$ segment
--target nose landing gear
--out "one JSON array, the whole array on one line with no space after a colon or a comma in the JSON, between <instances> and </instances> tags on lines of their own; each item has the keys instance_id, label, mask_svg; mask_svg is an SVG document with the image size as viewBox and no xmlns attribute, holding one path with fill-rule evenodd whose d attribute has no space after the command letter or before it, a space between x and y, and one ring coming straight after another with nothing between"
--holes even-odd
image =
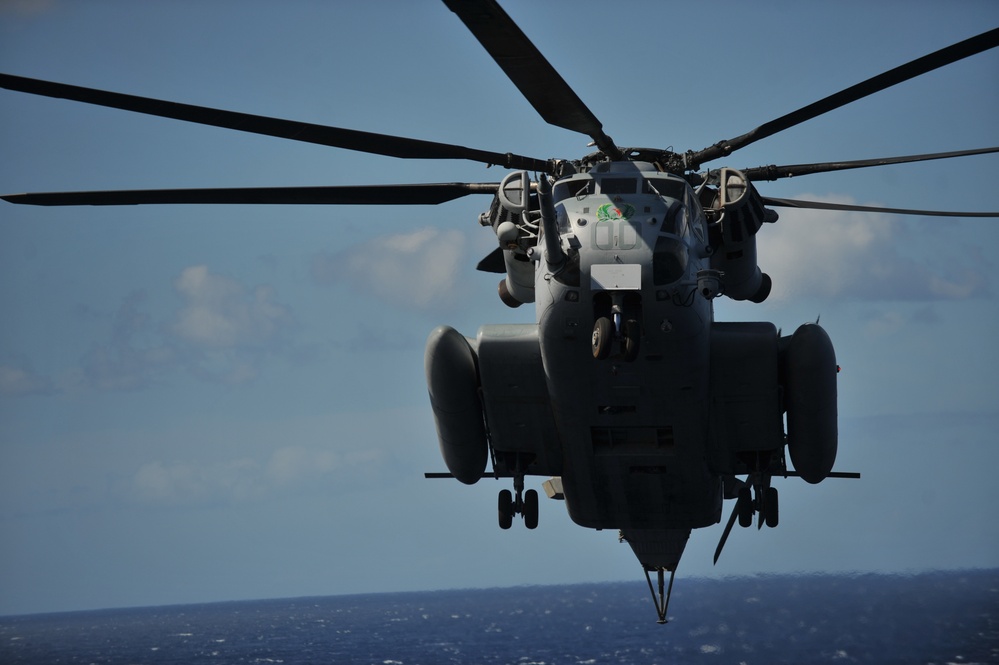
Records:
<instances>
[{"instance_id":1,"label":"nose landing gear","mask_svg":"<svg viewBox=\"0 0 999 665\"><path fill-rule=\"evenodd\" d=\"M621 293L612 293L609 316L599 315L595 321L591 341L592 354L595 359L602 360L610 357L615 342L619 344L619 357L628 362L634 361L638 357L641 332L641 328L633 307L625 308L625 300Z\"/></svg>"}]
</instances>

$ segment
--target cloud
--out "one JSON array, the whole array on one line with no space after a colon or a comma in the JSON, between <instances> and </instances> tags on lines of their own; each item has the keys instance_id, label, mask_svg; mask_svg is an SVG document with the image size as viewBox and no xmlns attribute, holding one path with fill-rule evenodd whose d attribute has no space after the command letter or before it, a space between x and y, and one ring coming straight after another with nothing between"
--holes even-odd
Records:
<instances>
[{"instance_id":1,"label":"cloud","mask_svg":"<svg viewBox=\"0 0 999 665\"><path fill-rule=\"evenodd\" d=\"M207 467L185 462L166 464L156 461L145 464L136 471L131 482L133 497L141 503L165 505L187 505L218 502L221 498L235 503L259 496L264 492L259 480L259 465L251 459L242 459Z\"/></svg>"},{"instance_id":2,"label":"cloud","mask_svg":"<svg viewBox=\"0 0 999 665\"><path fill-rule=\"evenodd\" d=\"M206 265L186 267L175 281L174 288L185 302L165 328L171 344L183 350L188 368L201 378L231 384L243 384L255 379L265 358L286 351L295 321L290 309L279 302L275 291L271 286L260 285L250 289L234 279L210 272Z\"/></svg>"},{"instance_id":3,"label":"cloud","mask_svg":"<svg viewBox=\"0 0 999 665\"><path fill-rule=\"evenodd\" d=\"M92 345L77 367L65 372L58 382L59 391L91 389L106 391L126 391L143 389L179 370L185 370L204 380L234 385L248 383L257 377L266 358L287 352L295 322L290 309L280 303L273 288L263 285L250 289L234 279L213 273L204 265L185 268L173 283L183 305L164 320L156 321L146 308L149 304L146 291L133 291L125 296L112 316L107 340ZM0 375L0 391L43 392L47 385L46 379L12 369ZM93 320L108 316L87 308L83 313Z\"/></svg>"},{"instance_id":4,"label":"cloud","mask_svg":"<svg viewBox=\"0 0 999 665\"><path fill-rule=\"evenodd\" d=\"M187 267L175 281L175 290L185 299L185 305L177 314L169 330L180 340L202 349L217 349L264 346L275 339L292 323L290 309L277 302L274 290L267 286L259 286L250 291L237 281L227 277L210 273L207 266Z\"/></svg>"},{"instance_id":5,"label":"cloud","mask_svg":"<svg viewBox=\"0 0 999 665\"><path fill-rule=\"evenodd\" d=\"M267 459L261 461L250 457L205 464L187 461L180 461L167 464L157 460L142 465L131 477L131 497L139 503L168 506L234 503L266 499L281 495L334 491L372 473L385 461L385 454L375 450L338 452L323 448L300 446L286 446L274 450Z\"/></svg>"},{"instance_id":6,"label":"cloud","mask_svg":"<svg viewBox=\"0 0 999 665\"><path fill-rule=\"evenodd\" d=\"M321 285L346 283L361 291L386 302L411 309L426 310L442 310L451 308L465 293L464 282L460 277L463 259L469 244L464 234L456 230L445 231L430 227L408 233L382 236L352 248L337 252L318 252L312 259L311 274L314 281Z\"/></svg>"},{"instance_id":7,"label":"cloud","mask_svg":"<svg viewBox=\"0 0 999 665\"><path fill-rule=\"evenodd\" d=\"M7 397L13 397L37 394L45 394L52 390L51 382L44 377L37 374L31 369L9 365L0 365L0 396Z\"/></svg>"},{"instance_id":8,"label":"cloud","mask_svg":"<svg viewBox=\"0 0 999 665\"><path fill-rule=\"evenodd\" d=\"M864 332L870 337L879 337L891 335L899 331L909 324L911 317L907 316L902 312L895 310L879 310L864 313L861 318L863 322Z\"/></svg>"},{"instance_id":9,"label":"cloud","mask_svg":"<svg viewBox=\"0 0 999 665\"><path fill-rule=\"evenodd\" d=\"M766 225L758 235L760 267L774 279L773 300L800 297L836 298L843 297L858 300L890 300L923 301L966 299L987 295L986 280L983 274L961 266L960 257L949 257L939 247L940 233L930 237L912 234L917 222L902 222L898 216L855 212L837 212L796 209L780 209L781 218L775 225ZM851 204L856 202L849 197L802 195L802 199ZM927 256L918 257L913 253L927 247L927 243L934 243Z\"/></svg>"}]
</instances>

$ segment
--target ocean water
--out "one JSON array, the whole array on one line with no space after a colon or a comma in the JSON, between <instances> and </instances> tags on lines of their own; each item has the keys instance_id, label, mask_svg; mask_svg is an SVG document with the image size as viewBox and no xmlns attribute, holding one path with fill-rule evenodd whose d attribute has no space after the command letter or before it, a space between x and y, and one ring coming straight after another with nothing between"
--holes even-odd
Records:
<instances>
[{"instance_id":1,"label":"ocean water","mask_svg":"<svg viewBox=\"0 0 999 665\"><path fill-rule=\"evenodd\" d=\"M645 582L300 598L0 617L0 663L241 663L365 663L384 665L435 663L583 664L638 663L999 663L999 570L923 574L914 576L768 576L715 580L677 579L670 608L670 624L659 626Z\"/></svg>"}]
</instances>

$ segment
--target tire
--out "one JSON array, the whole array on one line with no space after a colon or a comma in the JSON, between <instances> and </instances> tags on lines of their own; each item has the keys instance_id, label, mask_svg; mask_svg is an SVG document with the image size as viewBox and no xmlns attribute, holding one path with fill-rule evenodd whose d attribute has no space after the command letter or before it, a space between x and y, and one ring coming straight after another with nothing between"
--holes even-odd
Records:
<instances>
[{"instance_id":1,"label":"tire","mask_svg":"<svg viewBox=\"0 0 999 665\"><path fill-rule=\"evenodd\" d=\"M514 510L512 494L510 490L500 490L498 500L498 519L500 528L505 530L511 528L513 520Z\"/></svg>"},{"instance_id":2,"label":"tire","mask_svg":"<svg viewBox=\"0 0 999 665\"><path fill-rule=\"evenodd\" d=\"M767 488L764 500L764 506L765 522L768 527L772 528L777 526L779 522L779 508L778 491L774 486Z\"/></svg>"},{"instance_id":3,"label":"tire","mask_svg":"<svg viewBox=\"0 0 999 665\"><path fill-rule=\"evenodd\" d=\"M622 349L624 360L631 363L639 357L641 331L638 321L634 319L629 319L625 322L624 329L624 338L622 344Z\"/></svg>"},{"instance_id":4,"label":"tire","mask_svg":"<svg viewBox=\"0 0 999 665\"><path fill-rule=\"evenodd\" d=\"M592 353L594 358L599 360L606 359L610 355L613 339L613 326L609 318L605 317L599 317L595 322L591 339Z\"/></svg>"},{"instance_id":5,"label":"tire","mask_svg":"<svg viewBox=\"0 0 999 665\"><path fill-rule=\"evenodd\" d=\"M537 491L533 489L530 489L525 492L524 499L524 521L527 529L534 529L538 526L539 516L539 499Z\"/></svg>"},{"instance_id":6,"label":"tire","mask_svg":"<svg viewBox=\"0 0 999 665\"><path fill-rule=\"evenodd\" d=\"M738 518L740 526L744 528L751 526L753 521L753 512L752 493L749 487L743 486L739 491L737 502Z\"/></svg>"}]
</instances>

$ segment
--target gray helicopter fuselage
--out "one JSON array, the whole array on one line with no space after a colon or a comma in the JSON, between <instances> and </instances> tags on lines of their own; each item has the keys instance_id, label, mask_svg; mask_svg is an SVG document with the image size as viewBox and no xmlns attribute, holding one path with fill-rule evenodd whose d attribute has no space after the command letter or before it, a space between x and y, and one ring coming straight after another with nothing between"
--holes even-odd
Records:
<instances>
[{"instance_id":1,"label":"gray helicopter fuselage","mask_svg":"<svg viewBox=\"0 0 999 665\"><path fill-rule=\"evenodd\" d=\"M552 266L541 256L535 275L535 297L541 354L553 416L562 446L563 466L561 477L567 509L573 521L585 527L630 529L696 528L719 522L721 505L720 480L710 471L707 458L711 301L697 294L697 273L708 267L707 229L703 210L687 182L641 162L609 162L555 183L553 194L558 228L566 258L561 266ZM593 321L603 316L611 320L614 338L608 358L593 359ZM628 335L641 347L629 349Z\"/></svg>"},{"instance_id":2,"label":"gray helicopter fuselage","mask_svg":"<svg viewBox=\"0 0 999 665\"><path fill-rule=\"evenodd\" d=\"M494 477L513 477L516 496L501 489L498 503L499 526L509 529L513 515L522 515L528 528L537 527L537 493L524 485L525 476L549 476L543 487L550 498L563 499L572 521L588 528L620 530L646 571L675 571L690 531L720 522L723 498L737 498L743 527L757 512L770 527L777 524L777 498L768 481L776 472L786 476L785 446L799 476L814 484L829 475L836 455L836 358L828 335L816 324L803 324L791 336L782 336L771 322L714 322L712 301L720 295L759 302L766 297L771 283L756 264L755 235L763 223L776 220L740 172L723 169L715 187L695 193L687 181L644 162L599 162L588 171L531 186L525 172L512 173L499 186L495 203L479 220L496 231L505 274L498 292L508 306L535 303L536 323L483 325L472 339L445 325L429 336L425 364L440 447L450 475L468 485L483 478L491 458ZM700 200L711 200L711 225Z\"/></svg>"}]
</instances>

